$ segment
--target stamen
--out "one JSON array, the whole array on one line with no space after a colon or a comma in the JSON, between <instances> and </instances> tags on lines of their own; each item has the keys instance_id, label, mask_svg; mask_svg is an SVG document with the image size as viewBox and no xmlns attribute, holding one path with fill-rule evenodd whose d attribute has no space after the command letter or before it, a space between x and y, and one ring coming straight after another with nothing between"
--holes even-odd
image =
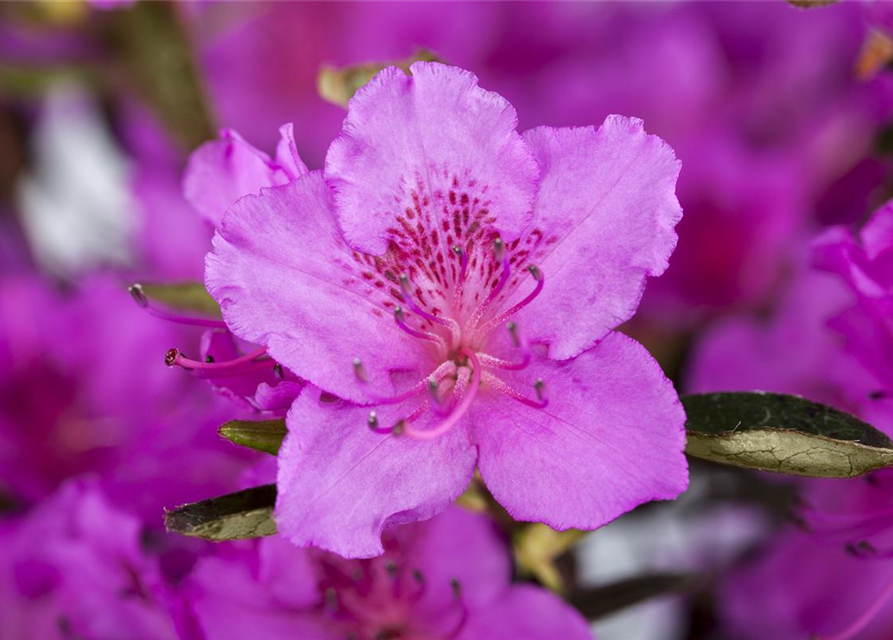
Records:
<instances>
[{"instance_id":1,"label":"stamen","mask_svg":"<svg viewBox=\"0 0 893 640\"><path fill-rule=\"evenodd\" d=\"M429 382L432 378L438 381L444 377L451 374L455 371L455 365L453 361L445 361L440 365L428 376L403 393L391 397L379 396L368 391L367 394L374 403L383 405L396 404L403 402L416 396L424 392L428 387Z\"/></svg>"},{"instance_id":2,"label":"stamen","mask_svg":"<svg viewBox=\"0 0 893 640\"><path fill-rule=\"evenodd\" d=\"M443 636L443 640L452 640L460 634L467 622L469 614L468 608L462 597L461 583L456 578L451 578L450 583L454 600L459 607L460 616L457 624L447 635Z\"/></svg>"},{"instance_id":3,"label":"stamen","mask_svg":"<svg viewBox=\"0 0 893 640\"><path fill-rule=\"evenodd\" d=\"M510 266L509 262L506 258L504 245L501 239L497 238L494 242L494 250L498 262L501 262L503 267L500 279L496 286L492 289L487 297L474 313L472 321L472 327L476 322L480 318L503 289L508 281L510 274Z\"/></svg>"},{"instance_id":4,"label":"stamen","mask_svg":"<svg viewBox=\"0 0 893 640\"><path fill-rule=\"evenodd\" d=\"M522 354L522 360L519 362L513 362L491 356L488 354L480 354L480 360L485 367L507 370L523 370L528 366L531 360L531 353L528 343L519 332L515 322L509 322L507 326L512 338L513 343L516 347L520 347Z\"/></svg>"},{"instance_id":5,"label":"stamen","mask_svg":"<svg viewBox=\"0 0 893 640\"><path fill-rule=\"evenodd\" d=\"M482 327L481 331L486 332L506 321L523 308L532 302L541 292L544 286L544 275L541 269L534 265L529 265L527 269L537 283L535 289L521 301L506 311L493 318Z\"/></svg>"},{"instance_id":6,"label":"stamen","mask_svg":"<svg viewBox=\"0 0 893 640\"><path fill-rule=\"evenodd\" d=\"M455 340L459 334L459 328L456 322L449 318L435 316L423 310L415 301L411 291L409 279L406 275L399 275L399 281L402 294L406 302L415 313L435 323L450 328Z\"/></svg>"},{"instance_id":7,"label":"stamen","mask_svg":"<svg viewBox=\"0 0 893 640\"><path fill-rule=\"evenodd\" d=\"M354 358L353 363L354 372L356 377L362 382L368 382L368 375L363 365L361 360L358 358Z\"/></svg>"},{"instance_id":8,"label":"stamen","mask_svg":"<svg viewBox=\"0 0 893 640\"><path fill-rule=\"evenodd\" d=\"M231 377L250 373L268 368L272 368L273 360L269 358L262 360L256 360L266 355L266 348L262 347L232 360L224 362L214 362L212 357L207 363L187 358L176 349L169 349L165 355L165 364L170 367L179 366L190 371L199 377L206 378L216 378Z\"/></svg>"},{"instance_id":9,"label":"stamen","mask_svg":"<svg viewBox=\"0 0 893 640\"><path fill-rule=\"evenodd\" d=\"M544 381L540 378L535 381L534 386L538 399L542 402L548 402L544 400L544 391L545 385Z\"/></svg>"},{"instance_id":10,"label":"stamen","mask_svg":"<svg viewBox=\"0 0 893 640\"><path fill-rule=\"evenodd\" d=\"M458 256L461 262L460 271L457 284L456 282L457 290L461 287L465 280L467 272L468 260L467 254L458 244L452 247L453 252Z\"/></svg>"},{"instance_id":11,"label":"stamen","mask_svg":"<svg viewBox=\"0 0 893 640\"><path fill-rule=\"evenodd\" d=\"M160 319L178 324L227 329L227 325L221 320L216 320L208 318L199 318L175 314L165 310L157 308L153 306L143 290L140 284L134 284L127 288L137 305L151 315Z\"/></svg>"},{"instance_id":12,"label":"stamen","mask_svg":"<svg viewBox=\"0 0 893 640\"><path fill-rule=\"evenodd\" d=\"M440 424L434 428L423 430L414 429L407 424L404 430L405 435L416 439L425 440L433 439L447 432L455 426L465 414L476 396L481 381L482 369L481 363L474 352L466 347L459 352L465 355L471 362L473 367L471 383L450 415ZM459 394L458 384L454 395Z\"/></svg>"},{"instance_id":13,"label":"stamen","mask_svg":"<svg viewBox=\"0 0 893 640\"><path fill-rule=\"evenodd\" d=\"M848 627L844 630L832 636L827 636L819 638L818 640L851 640L871 622L888 601L893 593L893 579L884 588L878 596L860 616Z\"/></svg>"},{"instance_id":14,"label":"stamen","mask_svg":"<svg viewBox=\"0 0 893 640\"><path fill-rule=\"evenodd\" d=\"M367 420L367 424L373 432L386 435L388 434L398 436L402 434L406 428L408 424L419 418L428 406L428 402L423 402L420 406L407 417L399 419L392 427L381 427L377 415L375 411L371 411Z\"/></svg>"},{"instance_id":15,"label":"stamen","mask_svg":"<svg viewBox=\"0 0 893 640\"><path fill-rule=\"evenodd\" d=\"M398 326L405 332L414 337L422 340L434 342L446 350L446 345L442 338L434 334L416 330L406 324L405 319L405 315L401 306L396 306L394 312L395 320Z\"/></svg>"},{"instance_id":16,"label":"stamen","mask_svg":"<svg viewBox=\"0 0 893 640\"><path fill-rule=\"evenodd\" d=\"M435 378L431 377L428 380L428 390L431 397L432 401L438 408L441 404L441 399L439 393L439 382Z\"/></svg>"},{"instance_id":17,"label":"stamen","mask_svg":"<svg viewBox=\"0 0 893 640\"><path fill-rule=\"evenodd\" d=\"M545 385L542 380L538 380L534 385L539 402L529 399L507 384L495 375L484 373L484 382L513 399L532 408L543 409L548 405L549 401L544 396L543 390Z\"/></svg>"}]
</instances>

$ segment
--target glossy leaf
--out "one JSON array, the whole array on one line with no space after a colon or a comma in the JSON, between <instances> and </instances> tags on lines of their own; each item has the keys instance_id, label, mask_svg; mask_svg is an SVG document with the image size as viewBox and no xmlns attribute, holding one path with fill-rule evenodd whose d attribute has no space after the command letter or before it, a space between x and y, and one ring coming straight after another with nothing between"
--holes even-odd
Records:
<instances>
[{"instance_id":1,"label":"glossy leaf","mask_svg":"<svg viewBox=\"0 0 893 640\"><path fill-rule=\"evenodd\" d=\"M851 415L797 396L758 392L727 392L683 396L682 401L687 413L688 440L686 450L689 455L724 464L788 474L813 477L854 477L881 468L893 465L893 442L879 430Z\"/></svg>"},{"instance_id":2,"label":"glossy leaf","mask_svg":"<svg viewBox=\"0 0 893 640\"><path fill-rule=\"evenodd\" d=\"M165 513L165 526L169 532L216 541L256 538L276 534L276 526L272 516L277 493L275 485L269 484L194 503L187 504Z\"/></svg>"},{"instance_id":3,"label":"glossy leaf","mask_svg":"<svg viewBox=\"0 0 893 640\"><path fill-rule=\"evenodd\" d=\"M218 433L226 439L238 445L264 452L277 455L287 431L284 418L275 420L253 421L233 420L224 424L218 429Z\"/></svg>"}]
</instances>

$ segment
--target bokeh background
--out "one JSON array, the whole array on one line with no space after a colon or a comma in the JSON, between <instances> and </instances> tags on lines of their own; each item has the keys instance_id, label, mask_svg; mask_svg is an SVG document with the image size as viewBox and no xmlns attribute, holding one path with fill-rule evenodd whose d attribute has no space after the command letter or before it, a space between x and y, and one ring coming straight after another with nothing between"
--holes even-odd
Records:
<instances>
[{"instance_id":1,"label":"bokeh background","mask_svg":"<svg viewBox=\"0 0 893 640\"><path fill-rule=\"evenodd\" d=\"M782 2L648 3L506 3L70 2L48 0L0 4L0 638L177 638L177 587L215 546L163 532L162 509L251 486L264 456L235 448L215 433L222 421L257 413L162 361L167 348L199 351L200 330L159 321L138 307L127 293L129 283L199 281L213 231L184 197L181 180L190 152L226 127L272 155L281 124L293 122L297 147L310 168L320 168L346 110L320 95L320 75L337 85L351 66L404 60L421 52L477 73L481 86L504 95L519 111L520 128L600 124L609 113L641 117L647 130L668 140L683 164L677 193L684 209L677 249L664 276L650 282L637 316L624 329L651 349L681 392L760 389L799 394L853 412L888 432L893 428L893 401L846 351L843 338L829 321L851 302L840 280L814 267L814 239L834 225L856 228L893 194L893 75L885 67L893 52L882 3L848 2L804 10ZM649 505L582 539L554 562L564 595L590 618L600 639L803 638L840 629L866 609L893 574L893 567L848 553L843 542L807 535L797 526L799 505L812 493L875 503L885 501L884 483L800 482L692 463L692 490L674 504ZM893 638L893 604L884 606L859 638ZM550 582L521 562L518 580ZM159 584L157 597L121 595L146 589Z\"/></svg>"}]
</instances>

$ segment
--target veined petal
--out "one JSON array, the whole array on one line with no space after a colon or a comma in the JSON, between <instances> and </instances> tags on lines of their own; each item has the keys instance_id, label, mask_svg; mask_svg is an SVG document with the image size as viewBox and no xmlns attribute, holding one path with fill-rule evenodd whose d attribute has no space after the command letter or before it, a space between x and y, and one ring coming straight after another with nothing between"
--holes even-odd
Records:
<instances>
[{"instance_id":1,"label":"veined petal","mask_svg":"<svg viewBox=\"0 0 893 640\"><path fill-rule=\"evenodd\" d=\"M412 76L393 66L381 72L352 98L342 132L330 147L326 160L326 176L335 191L339 221L348 241L356 248L377 255L382 254L403 222L426 237L436 230L444 241L457 216L466 235L485 224L496 228L507 241L516 238L529 222L538 171L536 162L518 132L515 109L499 95L479 88L476 76L464 70L440 64L419 62L411 66ZM468 220L480 220L469 233ZM467 237L453 238L453 242L466 242Z\"/></svg>"},{"instance_id":2,"label":"veined petal","mask_svg":"<svg viewBox=\"0 0 893 640\"><path fill-rule=\"evenodd\" d=\"M683 453L685 442L685 416L673 386L647 351L635 341L619 333L610 333L601 343L573 359L561 363L536 355L527 370L501 377L517 390L531 389L536 379L543 379L549 403L545 409L531 408L491 389L481 394L472 409L472 439L479 447L479 470L490 491L515 519L541 521L557 529L577 528L594 529L649 500L676 498L688 485L687 463Z\"/></svg>"},{"instance_id":3,"label":"veined petal","mask_svg":"<svg viewBox=\"0 0 893 640\"><path fill-rule=\"evenodd\" d=\"M530 341L548 343L550 359L565 359L577 355L633 315L643 293L646 277L660 275L666 268L677 238L674 227L683 215L674 191L680 165L670 147L658 137L645 134L641 120L610 116L600 128L536 128L524 134L539 163L541 174L531 230L519 244L515 253L525 251L524 260L542 267L548 282L537 302L518 315Z\"/></svg>"},{"instance_id":4,"label":"veined petal","mask_svg":"<svg viewBox=\"0 0 893 640\"><path fill-rule=\"evenodd\" d=\"M234 334L249 342L266 346L270 355L297 375L338 396L357 401L366 399L363 386L382 396L391 393L390 371L418 369L430 360L429 348L400 330L384 305L400 292L393 287L376 288L376 282L364 280L357 254L349 252L337 229L331 211L330 193L319 172L312 172L290 184L265 190L258 196L247 196L238 201L227 213L206 261L206 283L209 291L221 305L223 315ZM360 358L370 379L366 385L359 384L353 368L353 358Z\"/></svg>"},{"instance_id":5,"label":"veined petal","mask_svg":"<svg viewBox=\"0 0 893 640\"><path fill-rule=\"evenodd\" d=\"M465 489L473 474L476 453L469 441L466 426L460 425L441 437L427 441L374 433L367 426L369 409L342 401L324 402L317 391L308 389L294 402L287 418L289 432L279 453L278 496L275 516L280 534L299 546L314 545L348 557L371 557L382 554L381 533L387 526L428 519L440 512ZM377 410L383 426L391 425L404 416L401 405ZM437 419L429 411L421 420Z\"/></svg>"},{"instance_id":6,"label":"veined petal","mask_svg":"<svg viewBox=\"0 0 893 640\"><path fill-rule=\"evenodd\" d=\"M259 193L260 188L284 184L307 172L307 168L299 158L294 142L291 125L284 125L280 130L282 138L277 149L277 157L275 161L243 139L238 133L230 130L223 130L219 139L206 142L191 154L183 179L184 196L203 217L215 226L219 225L226 210L243 195Z\"/></svg>"}]
</instances>

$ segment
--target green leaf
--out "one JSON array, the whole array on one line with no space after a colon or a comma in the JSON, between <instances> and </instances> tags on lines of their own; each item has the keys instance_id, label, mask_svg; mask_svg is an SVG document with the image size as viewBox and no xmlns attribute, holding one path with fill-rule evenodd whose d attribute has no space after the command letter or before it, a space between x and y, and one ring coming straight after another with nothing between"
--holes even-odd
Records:
<instances>
[{"instance_id":1,"label":"green leaf","mask_svg":"<svg viewBox=\"0 0 893 640\"><path fill-rule=\"evenodd\" d=\"M207 500L181 506L165 513L165 526L169 532L216 541L256 538L276 534L276 526L272 516L277 493L275 485L271 484L257 487Z\"/></svg>"},{"instance_id":2,"label":"green leaf","mask_svg":"<svg viewBox=\"0 0 893 640\"><path fill-rule=\"evenodd\" d=\"M161 304L169 308L185 312L194 313L210 317L221 318L221 312L218 304L209 294L201 282L181 282L166 284L134 284L129 287L130 293L140 306L145 306L150 301Z\"/></svg>"},{"instance_id":3,"label":"green leaf","mask_svg":"<svg viewBox=\"0 0 893 640\"><path fill-rule=\"evenodd\" d=\"M371 62L339 68L325 66L321 69L317 83L319 94L324 100L346 108L349 101L357 91L368 83L378 72L389 66L395 66L400 68L408 74L410 65L417 61L431 61L444 62L436 54L426 49L419 49L413 55L398 61L382 62Z\"/></svg>"},{"instance_id":4,"label":"green leaf","mask_svg":"<svg viewBox=\"0 0 893 640\"><path fill-rule=\"evenodd\" d=\"M696 575L667 573L637 576L599 587L577 590L568 596L569 602L589 620L596 620L654 597L675 593L691 592L699 583L699 579Z\"/></svg>"},{"instance_id":5,"label":"green leaf","mask_svg":"<svg viewBox=\"0 0 893 640\"><path fill-rule=\"evenodd\" d=\"M682 401L687 414L687 451L689 455L724 464L794 475L814 477L855 477L893 464L893 442L879 430L851 415L797 396L758 392L726 392L683 396Z\"/></svg>"},{"instance_id":6,"label":"green leaf","mask_svg":"<svg viewBox=\"0 0 893 640\"><path fill-rule=\"evenodd\" d=\"M264 452L277 455L287 431L284 418L274 420L254 421L232 420L222 425L218 430L219 435L238 445Z\"/></svg>"}]
</instances>

